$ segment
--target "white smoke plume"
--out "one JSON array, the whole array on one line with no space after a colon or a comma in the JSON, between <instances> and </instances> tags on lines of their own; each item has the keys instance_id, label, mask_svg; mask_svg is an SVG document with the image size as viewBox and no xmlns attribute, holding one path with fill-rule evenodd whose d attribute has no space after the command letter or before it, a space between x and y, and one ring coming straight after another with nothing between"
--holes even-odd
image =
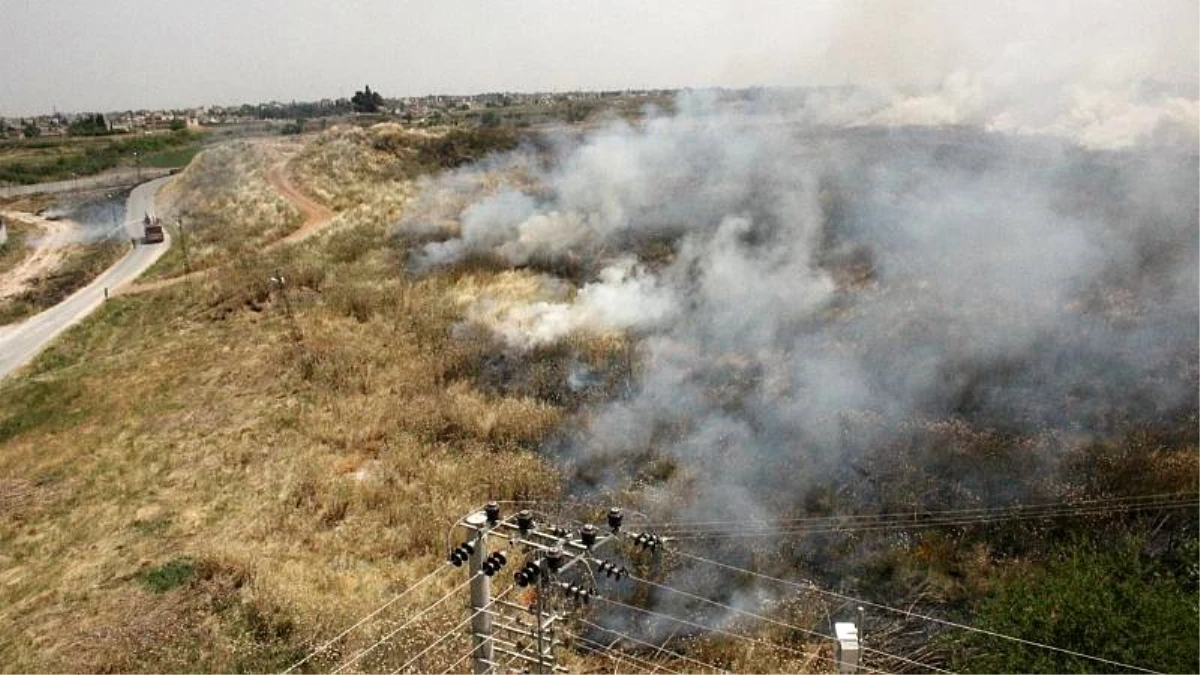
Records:
<instances>
[{"instance_id":1,"label":"white smoke plume","mask_svg":"<svg viewBox=\"0 0 1200 675\"><path fill-rule=\"evenodd\" d=\"M872 96L856 95L853 106L840 102L832 112L837 123L880 125L967 125L995 131L1058 136L1093 150L1117 150L1148 143L1196 145L1197 139L1197 69L1200 56L1200 10L1193 2L1166 0L1149 4L1119 0L1039 2L1016 0L1000 3L960 3L935 0L898 0L887 3L840 3L831 25L823 59L808 67L807 78L835 79L871 88Z\"/></svg>"},{"instance_id":2,"label":"white smoke plume","mask_svg":"<svg viewBox=\"0 0 1200 675\"><path fill-rule=\"evenodd\" d=\"M640 336L641 373L629 396L588 413L577 432L553 445L583 489L613 489L639 475L649 458L672 465L667 478L644 483L647 500L687 493L710 511L777 513L810 487L837 475L857 456L876 451L908 421L964 416L977 425L1017 432L1056 428L1084 438L1111 432L1124 420L1154 419L1195 401L1190 360L1197 336L1197 164L1195 150L1144 143L1125 153L1095 153L1043 136L1009 135L962 127L832 126L811 121L812 93L681 95L674 114L654 116L635 126L618 120L582 138L558 140L549 153L518 152L521 185L487 184L455 214L417 214L401 228L420 231L422 216L460 224L412 255L417 271L477 256L552 273L566 266L577 270L577 287L553 298L500 311L482 298L466 318L487 325L516 350L545 345L575 331L632 331ZM462 185L463 172L446 180Z\"/></svg>"},{"instance_id":3,"label":"white smoke plume","mask_svg":"<svg viewBox=\"0 0 1200 675\"><path fill-rule=\"evenodd\" d=\"M466 319L491 326L508 344L524 349L552 343L577 331L600 332L647 331L666 327L677 315L679 310L672 292L661 286L657 278L651 275L631 257L624 257L601 270L596 281L587 283L568 301L538 301L530 304L512 307L484 298L472 304L467 310Z\"/></svg>"}]
</instances>

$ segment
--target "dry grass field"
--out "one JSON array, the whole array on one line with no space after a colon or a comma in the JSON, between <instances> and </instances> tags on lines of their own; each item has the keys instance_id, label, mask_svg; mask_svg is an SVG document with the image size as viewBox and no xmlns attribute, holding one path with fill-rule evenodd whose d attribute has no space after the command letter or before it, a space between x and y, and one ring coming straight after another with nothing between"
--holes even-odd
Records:
<instances>
[{"instance_id":1,"label":"dry grass field","mask_svg":"<svg viewBox=\"0 0 1200 675\"><path fill-rule=\"evenodd\" d=\"M403 184L389 184L357 205L338 200L340 227L297 246L262 254L256 245L281 235L294 218L289 208L263 189L262 174L272 152L246 143L204 152L165 195L176 211L186 209L194 216L193 263L220 271L170 288L115 299L43 354L25 375L4 384L0 404L0 501L7 516L0 525L0 663L16 671L261 671L281 669L439 564L444 554L443 539L452 520L487 498L555 497L559 488L554 471L530 451L562 417L562 408L536 398L482 389L471 377L488 341L452 341L449 328L459 318L462 287L489 283L487 276L404 278L387 232L403 199ZM369 644L404 614L400 606L308 667L330 668L339 654ZM432 599L457 583L447 574L413 600ZM447 620L436 615L407 638L418 643ZM278 269L288 281L283 292L268 279ZM176 261L162 264L159 276L178 272ZM377 670L392 661L372 661L360 667Z\"/></svg>"},{"instance_id":2,"label":"dry grass field","mask_svg":"<svg viewBox=\"0 0 1200 675\"><path fill-rule=\"evenodd\" d=\"M182 172L179 180L169 183L160 193L158 203L160 215L176 237L182 220L187 242L182 241L166 253L147 274L147 279L162 279L180 275L185 268L184 252L185 246L192 271L229 264L253 256L254 252L281 239L299 226L302 219L300 211L283 197L270 185L267 174L274 165L285 160L296 150L294 146L281 143L236 141L218 145L203 152Z\"/></svg>"}]
</instances>

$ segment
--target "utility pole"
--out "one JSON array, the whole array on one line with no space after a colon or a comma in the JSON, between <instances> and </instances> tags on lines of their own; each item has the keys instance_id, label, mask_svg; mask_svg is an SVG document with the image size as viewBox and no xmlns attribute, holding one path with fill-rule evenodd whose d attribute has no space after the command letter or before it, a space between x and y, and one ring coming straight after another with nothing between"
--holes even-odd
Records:
<instances>
[{"instance_id":1,"label":"utility pole","mask_svg":"<svg viewBox=\"0 0 1200 675\"><path fill-rule=\"evenodd\" d=\"M536 628L537 668L536 673L541 674L548 673L547 666L549 665L546 657L545 638L546 620L547 616L545 604L545 597L548 590L548 583L549 571L547 562L544 558L540 564L542 571L537 587L536 604Z\"/></svg>"},{"instance_id":2,"label":"utility pole","mask_svg":"<svg viewBox=\"0 0 1200 675\"><path fill-rule=\"evenodd\" d=\"M178 226L180 234L182 253L184 257L185 274L190 274L190 262L188 252L183 216L181 215L178 219Z\"/></svg>"},{"instance_id":3,"label":"utility pole","mask_svg":"<svg viewBox=\"0 0 1200 675\"><path fill-rule=\"evenodd\" d=\"M473 648L473 672L477 675L485 675L491 672L491 665L494 661L492 638L492 623L489 611L491 603L491 577L484 573L484 565L488 558L487 547L487 531L489 523L486 513L481 511L470 514L465 520L466 524L477 528L471 540L475 544L469 558L469 572L472 576L470 589L471 597L471 608L474 614L471 624Z\"/></svg>"},{"instance_id":4,"label":"utility pole","mask_svg":"<svg viewBox=\"0 0 1200 675\"><path fill-rule=\"evenodd\" d=\"M286 280L282 273L277 271L276 275L270 278L270 281L278 286L280 290L280 295L283 301L285 310L285 314L288 319L293 334L293 338L297 343L301 342L303 336L298 323L293 313L287 293Z\"/></svg>"},{"instance_id":5,"label":"utility pole","mask_svg":"<svg viewBox=\"0 0 1200 675\"><path fill-rule=\"evenodd\" d=\"M107 201L110 218L109 226L111 227L111 232L115 233L119 226L117 218L117 208L116 199L119 193L106 193L105 197Z\"/></svg>"},{"instance_id":6,"label":"utility pole","mask_svg":"<svg viewBox=\"0 0 1200 675\"><path fill-rule=\"evenodd\" d=\"M595 583L599 575L619 581L628 574L623 566L595 558L596 549L629 535L621 532L622 512L617 508L610 509L607 517L610 532L606 533L591 524L570 527L541 523L533 511L525 509L502 519L499 502L488 502L482 511L473 512L459 521L458 526L468 531L468 539L451 552L449 559L456 567L469 562L471 577L472 642L473 672L477 675L495 672L498 657L540 674L565 673L565 669L555 663L555 649L565 643L556 638L556 625L578 611L583 611L597 594ZM496 596L491 595L490 579L505 566L509 556L524 556L524 563L512 577L514 584ZM648 534L637 535L635 546L652 549L662 541ZM495 536L498 549L488 553L487 540ZM514 602L503 597L514 590L522 597Z\"/></svg>"}]
</instances>

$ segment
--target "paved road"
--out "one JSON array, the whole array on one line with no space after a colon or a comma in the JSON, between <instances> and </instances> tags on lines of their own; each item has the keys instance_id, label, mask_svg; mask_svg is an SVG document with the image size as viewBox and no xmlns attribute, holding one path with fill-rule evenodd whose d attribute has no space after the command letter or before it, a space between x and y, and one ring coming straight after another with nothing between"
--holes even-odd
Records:
<instances>
[{"instance_id":1,"label":"paved road","mask_svg":"<svg viewBox=\"0 0 1200 675\"><path fill-rule=\"evenodd\" d=\"M106 288L112 293L141 274L167 250L171 242L169 235L162 244L137 246L92 282L57 305L13 326L0 327L0 380L21 366L29 362L67 328L83 319L104 302ZM154 197L159 187L170 178L164 177L137 186L129 196L126 211L131 219L146 212L155 213ZM129 227L140 228L140 220L133 219ZM127 236L137 236L138 232L132 231Z\"/></svg>"}]
</instances>

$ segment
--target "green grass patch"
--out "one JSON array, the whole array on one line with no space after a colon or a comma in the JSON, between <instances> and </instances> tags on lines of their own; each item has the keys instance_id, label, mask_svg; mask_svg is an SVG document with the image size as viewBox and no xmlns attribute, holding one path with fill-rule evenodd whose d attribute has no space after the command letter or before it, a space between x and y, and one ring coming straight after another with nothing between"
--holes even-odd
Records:
<instances>
[{"instance_id":1,"label":"green grass patch","mask_svg":"<svg viewBox=\"0 0 1200 675\"><path fill-rule=\"evenodd\" d=\"M87 319L69 328L62 337L56 340L34 360L30 375L43 377L61 369L77 365L92 357L107 356L120 350L123 334L149 322L156 322L169 314L169 309L163 305L168 299L132 295L121 295L109 300ZM155 313L151 318L147 316L146 312Z\"/></svg>"},{"instance_id":2,"label":"green grass patch","mask_svg":"<svg viewBox=\"0 0 1200 675\"><path fill-rule=\"evenodd\" d=\"M82 138L38 145L0 146L0 183L32 184L42 182L65 180L97 173L118 166L140 166L163 168L173 168L187 164L200 148L202 136L188 131L179 131L165 134Z\"/></svg>"},{"instance_id":3,"label":"green grass patch","mask_svg":"<svg viewBox=\"0 0 1200 675\"><path fill-rule=\"evenodd\" d=\"M184 559L177 559L166 563L158 567L141 572L135 578L149 591L156 593L164 593L185 584L195 576L196 572L195 566L191 561Z\"/></svg>"},{"instance_id":4,"label":"green grass patch","mask_svg":"<svg viewBox=\"0 0 1200 675\"><path fill-rule=\"evenodd\" d=\"M86 414L87 410L77 405L83 402L83 389L78 383L70 380L57 381L25 380L3 392L5 414L0 420L0 444L34 430L55 430L69 427Z\"/></svg>"},{"instance_id":5,"label":"green grass patch","mask_svg":"<svg viewBox=\"0 0 1200 675\"><path fill-rule=\"evenodd\" d=\"M146 156L141 163L144 167L161 168L176 168L186 166L202 148L199 144L174 149L162 151Z\"/></svg>"}]
</instances>

